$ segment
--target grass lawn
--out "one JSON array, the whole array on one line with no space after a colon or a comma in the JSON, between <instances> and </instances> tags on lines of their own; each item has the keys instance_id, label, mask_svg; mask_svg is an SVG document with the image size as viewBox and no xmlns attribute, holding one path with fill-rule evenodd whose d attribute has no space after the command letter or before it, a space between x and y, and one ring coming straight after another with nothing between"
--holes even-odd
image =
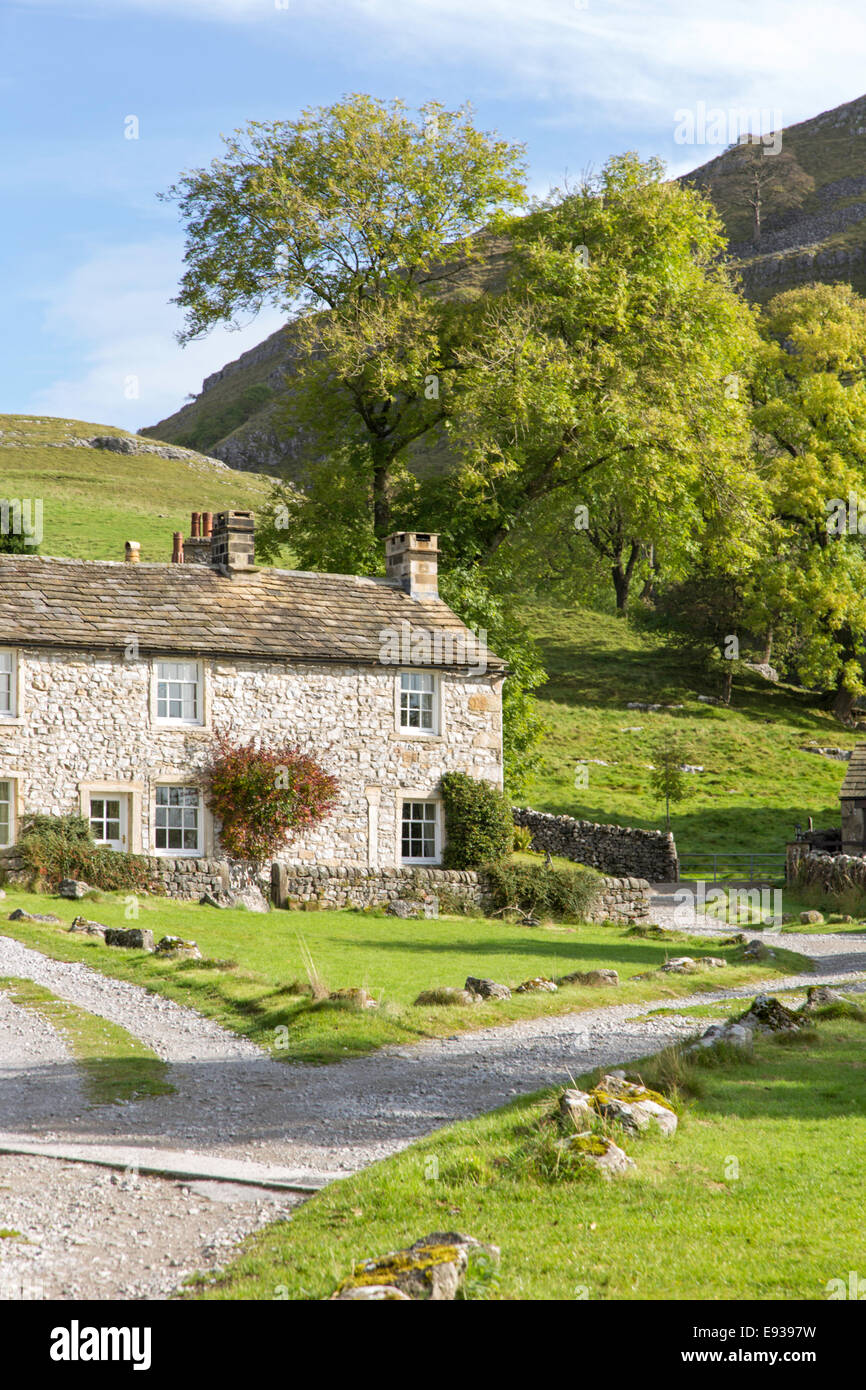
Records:
<instances>
[{"instance_id":1,"label":"grass lawn","mask_svg":"<svg viewBox=\"0 0 866 1390\"><path fill-rule=\"evenodd\" d=\"M74 1005L30 980L0 976L0 993L6 994L16 1005L38 1012L63 1036L81 1073L87 1099L91 1105L118 1103L137 1097L170 1093L176 1089L167 1081L168 1067L156 1054L123 1028Z\"/></svg>"},{"instance_id":2,"label":"grass lawn","mask_svg":"<svg viewBox=\"0 0 866 1390\"><path fill-rule=\"evenodd\" d=\"M153 453L142 456L63 445L65 438L127 433L113 427L47 417L0 415L0 471L3 497L42 498L44 537L40 549L42 555L123 561L125 539L139 540L142 561L170 561L173 530L188 534L191 510L261 509L270 491L266 477L217 467L203 459L163 459Z\"/></svg>"},{"instance_id":3,"label":"grass lawn","mask_svg":"<svg viewBox=\"0 0 866 1390\"><path fill-rule=\"evenodd\" d=\"M785 685L774 685L747 671L736 675L731 707L701 704L696 695L720 693L704 672L684 655L612 614L530 605L523 614L535 636L550 679L540 693L541 711L550 728L538 776L524 801L538 809L590 820L653 829L664 829L664 810L652 797L649 780L654 741L667 730L677 730L688 751L687 761L706 770L686 776L688 798L672 809L671 824L679 851L688 854L705 851L778 853L776 865L756 864L756 872L782 872L785 843L811 815L819 828L840 825L839 792L848 764L801 750L801 745L854 747L859 734L842 726L808 694ZM683 704L683 709L657 712L626 709L628 702ZM712 866L692 860L683 865L684 877L696 877ZM589 786L574 786L577 764L586 764ZM728 876L744 878L744 863L728 865Z\"/></svg>"},{"instance_id":4,"label":"grass lawn","mask_svg":"<svg viewBox=\"0 0 866 1390\"><path fill-rule=\"evenodd\" d=\"M866 1025L853 1019L825 1019L794 1045L759 1038L752 1058L727 1055L701 1066L676 1065L681 1088L680 1127L671 1139L655 1134L621 1141L638 1165L636 1171L607 1183L596 1175L545 1178L523 1154L537 1142L539 1122L552 1108L551 1095L522 1098L504 1109L442 1130L398 1155L328 1188L283 1221L249 1238L242 1252L221 1276L200 1278L192 1296L214 1299L321 1299L327 1297L358 1261L398 1249L433 1231L459 1230L501 1246L500 1285L487 1293L502 1300L827 1299L829 1281L863 1270L862 1158L866 1141ZM667 1068L653 1060L628 1067L627 1074L663 1087Z\"/></svg>"},{"instance_id":5,"label":"grass lawn","mask_svg":"<svg viewBox=\"0 0 866 1390\"><path fill-rule=\"evenodd\" d=\"M52 925L6 920L17 906L33 913L53 913L68 925L79 912L104 924L125 926L123 894L80 903L8 890L0 919L1 931L58 959L82 961L108 974L138 983L190 1006L249 1037L286 1061L331 1062L366 1053L386 1043L403 1043L539 1016L654 998L679 998L705 989L756 983L809 968L803 957L781 951L768 963L743 962L740 947L721 947L717 941L674 934L669 940L636 937L620 926L522 927L488 919L462 917L404 921L378 912L273 912L263 915L156 898L140 897L140 927L197 940L206 961L162 961L144 952L120 950ZM462 986L467 975L486 976L511 986L538 975L552 976L603 968L616 968L622 983L618 988L564 987L556 994L532 993L466 1007L412 1007L421 990L444 986ZM304 959L306 951L329 990L363 986L381 1003L377 1009L356 1009L336 1000L315 1002L296 988L306 981ZM731 965L692 976L655 976L647 980L631 980L634 975L657 969L667 957L685 953L695 956L724 955Z\"/></svg>"}]
</instances>

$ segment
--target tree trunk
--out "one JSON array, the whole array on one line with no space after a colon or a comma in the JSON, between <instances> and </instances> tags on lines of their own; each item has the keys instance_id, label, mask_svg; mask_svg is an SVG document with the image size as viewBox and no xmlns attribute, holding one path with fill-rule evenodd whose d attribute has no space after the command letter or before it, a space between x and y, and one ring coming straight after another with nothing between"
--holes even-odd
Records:
<instances>
[{"instance_id":1,"label":"tree trunk","mask_svg":"<svg viewBox=\"0 0 866 1390\"><path fill-rule=\"evenodd\" d=\"M384 441L374 439L372 446L373 462L373 519L375 535L381 540L390 533L390 509L389 486L391 457Z\"/></svg>"},{"instance_id":2,"label":"tree trunk","mask_svg":"<svg viewBox=\"0 0 866 1390\"><path fill-rule=\"evenodd\" d=\"M763 653L760 659L762 664L769 664L771 660L773 641L774 635L772 626L767 631L765 638Z\"/></svg>"},{"instance_id":3,"label":"tree trunk","mask_svg":"<svg viewBox=\"0 0 866 1390\"><path fill-rule=\"evenodd\" d=\"M616 603L617 611L622 612L626 611L634 569L641 552L641 545L636 542L632 544L627 563L623 566L621 549L616 556L614 565L610 567L616 594Z\"/></svg>"},{"instance_id":4,"label":"tree trunk","mask_svg":"<svg viewBox=\"0 0 866 1390\"><path fill-rule=\"evenodd\" d=\"M832 713L841 723L851 723L852 713L856 696L843 686L840 686L835 695L832 706Z\"/></svg>"},{"instance_id":5,"label":"tree trunk","mask_svg":"<svg viewBox=\"0 0 866 1390\"><path fill-rule=\"evenodd\" d=\"M730 704L732 690L733 674L733 666L732 661L727 660L725 664L725 671L723 687L723 700L726 705Z\"/></svg>"}]
</instances>

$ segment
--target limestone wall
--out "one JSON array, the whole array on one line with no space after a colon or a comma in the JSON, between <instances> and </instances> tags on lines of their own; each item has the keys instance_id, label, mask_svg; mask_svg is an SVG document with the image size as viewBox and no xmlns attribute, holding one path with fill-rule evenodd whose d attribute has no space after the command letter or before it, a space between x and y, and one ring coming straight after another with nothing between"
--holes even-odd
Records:
<instances>
[{"instance_id":1,"label":"limestone wall","mask_svg":"<svg viewBox=\"0 0 866 1390\"><path fill-rule=\"evenodd\" d=\"M529 827L532 832L532 849L541 852L545 851L591 866L603 873L621 877L636 876L652 882L669 882L678 880L678 859L673 835L669 832L651 831L593 823L536 811L529 808L513 807L514 825Z\"/></svg>"}]
</instances>

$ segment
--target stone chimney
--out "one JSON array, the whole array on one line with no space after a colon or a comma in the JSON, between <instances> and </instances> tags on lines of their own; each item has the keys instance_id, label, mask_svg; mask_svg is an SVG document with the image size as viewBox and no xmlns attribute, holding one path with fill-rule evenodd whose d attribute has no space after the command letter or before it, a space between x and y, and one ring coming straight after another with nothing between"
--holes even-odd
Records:
<instances>
[{"instance_id":1,"label":"stone chimney","mask_svg":"<svg viewBox=\"0 0 866 1390\"><path fill-rule=\"evenodd\" d=\"M399 580L405 592L415 599L438 598L438 536L434 534L406 532L393 534L386 539L386 572L389 579Z\"/></svg>"},{"instance_id":2,"label":"stone chimney","mask_svg":"<svg viewBox=\"0 0 866 1390\"><path fill-rule=\"evenodd\" d=\"M128 541L125 544L125 562L129 564L138 564L140 561L140 542Z\"/></svg>"},{"instance_id":3,"label":"stone chimney","mask_svg":"<svg viewBox=\"0 0 866 1390\"><path fill-rule=\"evenodd\" d=\"M190 534L185 543L184 552L185 564L201 564L208 565L211 561L211 547L212 513L205 513L193 512L191 516L191 527Z\"/></svg>"},{"instance_id":4,"label":"stone chimney","mask_svg":"<svg viewBox=\"0 0 866 1390\"><path fill-rule=\"evenodd\" d=\"M222 573L234 576L256 573L254 561L254 514L250 511L228 511L217 513L214 519L211 543L210 564Z\"/></svg>"}]
</instances>

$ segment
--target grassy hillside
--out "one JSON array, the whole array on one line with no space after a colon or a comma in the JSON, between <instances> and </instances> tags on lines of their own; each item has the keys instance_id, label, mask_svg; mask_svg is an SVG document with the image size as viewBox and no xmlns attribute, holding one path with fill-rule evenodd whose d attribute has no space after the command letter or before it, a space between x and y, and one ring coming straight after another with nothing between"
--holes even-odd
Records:
<instances>
[{"instance_id":1,"label":"grassy hillside","mask_svg":"<svg viewBox=\"0 0 866 1390\"><path fill-rule=\"evenodd\" d=\"M270 489L266 477L234 472L217 461L185 450L181 457L165 458L155 453L119 453L107 448L84 447L71 441L111 436L153 449L159 446L154 442L112 427L56 418L0 415L0 497L42 499L44 535L40 553L78 558L123 560L125 539L140 541L142 560L169 560L173 530L189 531L190 511L261 507Z\"/></svg>"},{"instance_id":2,"label":"grassy hillside","mask_svg":"<svg viewBox=\"0 0 866 1390\"><path fill-rule=\"evenodd\" d=\"M677 729L688 748L687 762L706 770L686 776L689 798L671 811L672 826L679 850L779 851L811 814L817 827L840 824L838 795L847 764L799 750L808 743L849 748L857 742L857 733L842 728L809 694L784 685L774 685L747 671L736 677L731 708L702 704L697 695L718 693L709 677L686 657L613 615L533 606L525 614L536 634L549 677L540 702L550 729L538 775L528 799L536 808L600 822L627 824L650 829L664 827L663 808L654 803L649 782L653 743L666 729ZM683 705L683 709L652 712L626 708L629 701ZM574 787L577 764L587 763L588 787Z\"/></svg>"}]
</instances>

